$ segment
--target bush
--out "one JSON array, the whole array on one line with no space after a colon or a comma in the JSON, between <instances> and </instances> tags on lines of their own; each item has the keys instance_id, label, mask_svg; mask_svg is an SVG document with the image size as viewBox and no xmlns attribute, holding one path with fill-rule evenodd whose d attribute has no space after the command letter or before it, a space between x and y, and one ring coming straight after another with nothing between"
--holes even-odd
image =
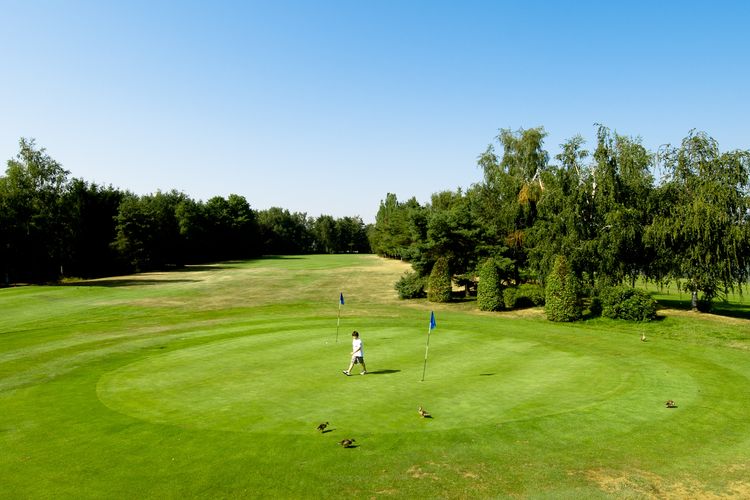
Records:
<instances>
[{"instance_id":1,"label":"bush","mask_svg":"<svg viewBox=\"0 0 750 500\"><path fill-rule=\"evenodd\" d=\"M506 309L515 309L516 307L518 292L518 287L508 287L503 290L503 299L504 305Z\"/></svg>"},{"instance_id":2,"label":"bush","mask_svg":"<svg viewBox=\"0 0 750 500\"><path fill-rule=\"evenodd\" d=\"M544 305L545 301L544 290L540 284L522 284L517 287L507 288L503 292L505 307L509 309L520 309Z\"/></svg>"},{"instance_id":3,"label":"bush","mask_svg":"<svg viewBox=\"0 0 750 500\"><path fill-rule=\"evenodd\" d=\"M518 288L517 307L528 307L541 306L545 304L545 292L543 287L538 284L526 283L528 284L521 284Z\"/></svg>"},{"instance_id":4,"label":"bush","mask_svg":"<svg viewBox=\"0 0 750 500\"><path fill-rule=\"evenodd\" d=\"M547 281L545 301L545 310L548 320L559 322L575 321L581 318L582 314L582 307L578 295L578 282L569 265L567 259L563 256L558 256Z\"/></svg>"},{"instance_id":5,"label":"bush","mask_svg":"<svg viewBox=\"0 0 750 500\"><path fill-rule=\"evenodd\" d=\"M602 315L603 306L602 305L602 301L600 297L596 296L591 298L589 309L589 314L593 317L597 317Z\"/></svg>"},{"instance_id":6,"label":"bush","mask_svg":"<svg viewBox=\"0 0 750 500\"><path fill-rule=\"evenodd\" d=\"M394 287L401 299L410 299L421 298L425 296L425 279L417 274L416 272L408 271L395 283Z\"/></svg>"},{"instance_id":7,"label":"bush","mask_svg":"<svg viewBox=\"0 0 750 500\"><path fill-rule=\"evenodd\" d=\"M656 315L657 303L646 291L638 289L618 286L604 289L602 293L602 315L612 319L622 319L632 321L649 321L655 319Z\"/></svg>"},{"instance_id":8,"label":"bush","mask_svg":"<svg viewBox=\"0 0 750 500\"><path fill-rule=\"evenodd\" d=\"M477 303L480 310L485 311L497 311L503 309L504 302L503 299L503 293L499 270L496 263L493 259L487 259L482 265L479 271L479 280L477 288Z\"/></svg>"},{"instance_id":9,"label":"bush","mask_svg":"<svg viewBox=\"0 0 750 500\"><path fill-rule=\"evenodd\" d=\"M429 285L427 295L428 300L432 302L448 302L451 300L452 288L451 277L447 261L444 257L440 257L435 263L431 272L429 279Z\"/></svg>"}]
</instances>

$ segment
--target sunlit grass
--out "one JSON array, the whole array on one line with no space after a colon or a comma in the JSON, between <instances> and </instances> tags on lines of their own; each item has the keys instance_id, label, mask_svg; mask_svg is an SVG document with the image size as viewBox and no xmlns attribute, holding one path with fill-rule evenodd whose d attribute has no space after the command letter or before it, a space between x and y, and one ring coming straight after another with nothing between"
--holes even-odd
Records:
<instances>
[{"instance_id":1,"label":"sunlit grass","mask_svg":"<svg viewBox=\"0 0 750 500\"><path fill-rule=\"evenodd\" d=\"M470 302L443 305L398 300L392 286L408 265L364 255L291 257L193 267L173 273L153 273L51 287L28 287L0 290L0 476L4 498L373 498L618 497L740 495L750 493L747 477L750 466L750 322L742 318L744 302L733 303L733 318L663 308L657 321L645 325L598 319L572 324L548 323L539 309L505 313L478 313ZM353 328L362 332L370 375L344 377ZM424 363L430 309L436 312L438 327L431 332L428 364ZM336 443L346 437L356 438L356 448L344 449ZM425 406L434 418L421 419L415 409ZM327 433L314 430L321 421L331 422ZM678 408L665 408L666 399L676 400ZM339 309L339 294L344 293L345 305Z\"/></svg>"}]
</instances>

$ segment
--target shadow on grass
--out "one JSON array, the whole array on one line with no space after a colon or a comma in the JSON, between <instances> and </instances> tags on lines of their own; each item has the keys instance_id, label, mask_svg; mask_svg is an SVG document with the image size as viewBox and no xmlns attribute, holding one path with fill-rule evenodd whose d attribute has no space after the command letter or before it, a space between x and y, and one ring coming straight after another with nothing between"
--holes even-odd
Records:
<instances>
[{"instance_id":1,"label":"shadow on grass","mask_svg":"<svg viewBox=\"0 0 750 500\"><path fill-rule=\"evenodd\" d=\"M115 287L138 286L148 286L165 284L196 283L201 280L183 279L174 280L172 279L139 279L125 278L123 279L112 279L90 280L70 282L60 283L59 286L92 287Z\"/></svg>"},{"instance_id":2,"label":"shadow on grass","mask_svg":"<svg viewBox=\"0 0 750 500\"><path fill-rule=\"evenodd\" d=\"M401 371L401 370L388 369L384 369L382 370L369 371L368 370L367 375L390 374L397 373Z\"/></svg>"},{"instance_id":3,"label":"shadow on grass","mask_svg":"<svg viewBox=\"0 0 750 500\"><path fill-rule=\"evenodd\" d=\"M195 283L201 281L197 279L166 279L154 277L148 277L137 274L131 276L114 278L106 277L65 281L53 284L60 286L84 286L113 287L144 286L174 283ZM177 275L201 272L212 272L230 269L234 268L229 261L221 264L191 264L179 267L175 266L166 266L165 268L146 271L143 273L166 273L170 275Z\"/></svg>"},{"instance_id":4,"label":"shadow on grass","mask_svg":"<svg viewBox=\"0 0 750 500\"><path fill-rule=\"evenodd\" d=\"M200 272L204 272L231 269L235 267L230 265L206 264L196 264L194 265L188 265L181 267L167 268L163 271L170 272L181 273ZM232 264L230 262L226 264Z\"/></svg>"},{"instance_id":5,"label":"shadow on grass","mask_svg":"<svg viewBox=\"0 0 750 500\"><path fill-rule=\"evenodd\" d=\"M304 258L303 256L285 255L265 255L259 258L251 259L247 259L250 261L273 260L299 260ZM238 262L245 262L243 261L235 261Z\"/></svg>"},{"instance_id":6,"label":"shadow on grass","mask_svg":"<svg viewBox=\"0 0 750 500\"><path fill-rule=\"evenodd\" d=\"M722 304L717 304L711 312L714 314L729 317L741 319L750 319L750 306L746 306L742 307L736 306L729 304L728 305Z\"/></svg>"},{"instance_id":7,"label":"shadow on grass","mask_svg":"<svg viewBox=\"0 0 750 500\"><path fill-rule=\"evenodd\" d=\"M24 282L0 283L0 289L24 286L89 286L116 287L150 285L166 283L185 283L196 282L200 280L172 280L150 279L121 278L111 279L107 275L101 277L82 279L74 278L67 281L53 281L28 283ZM227 260L216 263L190 264L181 266L173 265L167 265L163 267L144 271L146 273L182 273L205 272L234 269L239 265L249 262L257 262L267 260L302 260L306 256L284 255L265 255L260 257L237 260Z\"/></svg>"},{"instance_id":8,"label":"shadow on grass","mask_svg":"<svg viewBox=\"0 0 750 500\"><path fill-rule=\"evenodd\" d=\"M737 304L718 301L713 303L711 314L741 319L750 319L750 304ZM687 299L659 299L658 302L660 306L673 309L691 311L691 302L688 297Z\"/></svg>"}]
</instances>

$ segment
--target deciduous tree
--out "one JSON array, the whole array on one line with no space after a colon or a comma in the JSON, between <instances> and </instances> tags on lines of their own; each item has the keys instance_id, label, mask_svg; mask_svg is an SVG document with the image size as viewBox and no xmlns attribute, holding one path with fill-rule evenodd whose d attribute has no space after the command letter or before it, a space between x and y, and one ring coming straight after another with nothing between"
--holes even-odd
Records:
<instances>
[{"instance_id":1,"label":"deciduous tree","mask_svg":"<svg viewBox=\"0 0 750 500\"><path fill-rule=\"evenodd\" d=\"M669 175L667 181L658 188L658 205L652 222L647 229L647 239L659 256L661 275L657 278L677 280L679 284L692 293L692 305L695 310L699 307L699 292L703 305L709 307L714 298L747 282L750 271L750 181L749 177L750 151L720 152L718 143L705 133L692 131L677 148L671 148L664 156Z\"/></svg>"}]
</instances>

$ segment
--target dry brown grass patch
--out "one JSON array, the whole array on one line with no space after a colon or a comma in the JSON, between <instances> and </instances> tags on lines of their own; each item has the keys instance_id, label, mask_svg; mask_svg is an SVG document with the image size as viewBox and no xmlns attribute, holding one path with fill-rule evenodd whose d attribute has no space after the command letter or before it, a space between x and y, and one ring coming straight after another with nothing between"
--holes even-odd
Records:
<instances>
[{"instance_id":1,"label":"dry brown grass patch","mask_svg":"<svg viewBox=\"0 0 750 500\"><path fill-rule=\"evenodd\" d=\"M589 471L584 474L588 480L596 484L599 489L608 494L618 497L625 497L634 496L651 499L669 500L696 499L714 500L732 498L750 498L750 483L743 481L729 481L723 491L716 491L709 489L707 485L694 479L689 479L678 481L668 480L652 472L636 470L631 472L621 472L598 469Z\"/></svg>"}]
</instances>

